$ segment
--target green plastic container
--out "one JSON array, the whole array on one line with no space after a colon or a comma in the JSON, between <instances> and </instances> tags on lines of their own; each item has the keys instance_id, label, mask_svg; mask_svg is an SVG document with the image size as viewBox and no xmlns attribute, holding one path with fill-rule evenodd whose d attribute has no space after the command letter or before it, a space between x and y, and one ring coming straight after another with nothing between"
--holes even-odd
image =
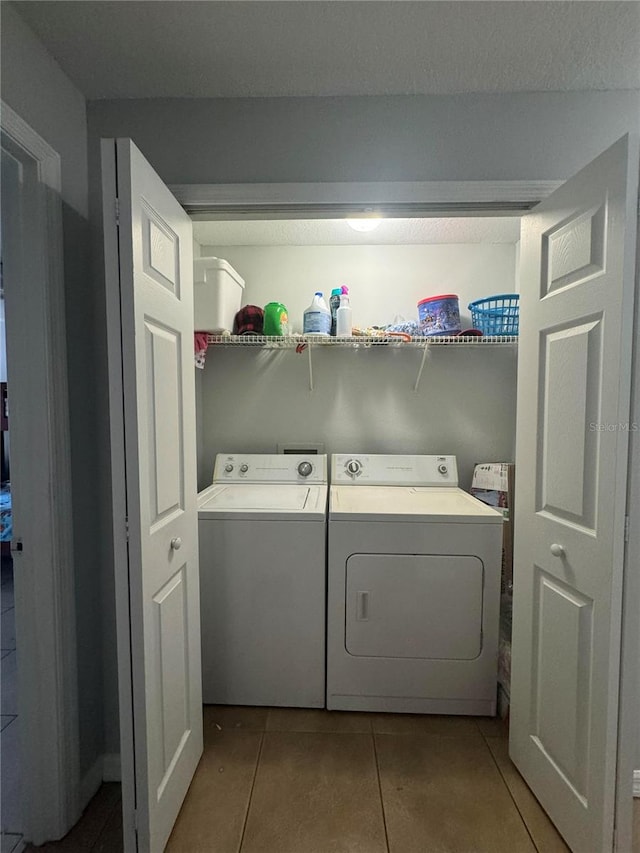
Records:
<instances>
[{"instance_id":1,"label":"green plastic container","mask_svg":"<svg viewBox=\"0 0 640 853\"><path fill-rule=\"evenodd\" d=\"M282 303L276 302L271 302L266 305L264 309L264 329L263 334L266 336L282 336L287 335L289 331L288 316L287 308Z\"/></svg>"}]
</instances>

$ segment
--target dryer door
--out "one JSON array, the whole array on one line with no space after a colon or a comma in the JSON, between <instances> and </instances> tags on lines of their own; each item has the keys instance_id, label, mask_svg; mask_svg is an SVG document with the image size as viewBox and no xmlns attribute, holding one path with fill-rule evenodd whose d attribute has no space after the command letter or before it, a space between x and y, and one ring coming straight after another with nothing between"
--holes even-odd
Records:
<instances>
[{"instance_id":1,"label":"dryer door","mask_svg":"<svg viewBox=\"0 0 640 853\"><path fill-rule=\"evenodd\" d=\"M482 622L484 565L477 556L355 554L348 558L346 566L346 647L349 654L356 656L461 660L472 660L479 656L482 646Z\"/></svg>"}]
</instances>

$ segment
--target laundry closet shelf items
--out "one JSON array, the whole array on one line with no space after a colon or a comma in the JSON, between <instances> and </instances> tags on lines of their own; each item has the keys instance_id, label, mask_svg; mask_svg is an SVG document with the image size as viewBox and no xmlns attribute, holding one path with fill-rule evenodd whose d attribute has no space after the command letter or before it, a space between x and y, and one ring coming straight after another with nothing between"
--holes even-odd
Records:
<instances>
[{"instance_id":1,"label":"laundry closet shelf items","mask_svg":"<svg viewBox=\"0 0 640 853\"><path fill-rule=\"evenodd\" d=\"M320 336L313 335L267 336L251 335L245 336L229 335L207 335L208 345L227 347L250 347L271 350L293 349L300 354L306 351L309 370L309 390L313 391L313 373L312 350L317 347L339 347L347 349L357 349L378 348L384 346L396 349L412 348L422 350L422 355L413 389L417 393L428 353L433 348L448 345L458 347L517 346L518 336L445 336L415 337L382 333L375 336L364 336L356 335L348 337Z\"/></svg>"}]
</instances>

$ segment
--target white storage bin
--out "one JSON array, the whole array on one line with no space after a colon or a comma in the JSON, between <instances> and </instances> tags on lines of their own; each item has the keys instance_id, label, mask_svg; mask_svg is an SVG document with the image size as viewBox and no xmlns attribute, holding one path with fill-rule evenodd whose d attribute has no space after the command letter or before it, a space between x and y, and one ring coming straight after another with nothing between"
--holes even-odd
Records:
<instances>
[{"instance_id":1,"label":"white storage bin","mask_svg":"<svg viewBox=\"0 0 640 853\"><path fill-rule=\"evenodd\" d=\"M194 327L196 331L206 331L212 333L218 333L223 330L232 330L235 315L241 306L242 294L245 285L244 281L237 272L226 260L213 257L204 257L194 259Z\"/></svg>"}]
</instances>

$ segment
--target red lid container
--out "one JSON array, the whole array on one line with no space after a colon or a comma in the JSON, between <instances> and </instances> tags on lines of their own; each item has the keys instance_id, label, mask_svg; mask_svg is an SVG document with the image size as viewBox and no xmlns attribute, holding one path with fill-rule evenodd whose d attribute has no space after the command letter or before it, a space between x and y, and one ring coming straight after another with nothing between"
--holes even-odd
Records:
<instances>
[{"instance_id":1,"label":"red lid container","mask_svg":"<svg viewBox=\"0 0 640 853\"><path fill-rule=\"evenodd\" d=\"M418 301L417 305L425 304L433 301L437 301L447 299L459 299L458 295L454 294L446 294L442 295L439 295L426 298L422 299L423 300Z\"/></svg>"}]
</instances>

